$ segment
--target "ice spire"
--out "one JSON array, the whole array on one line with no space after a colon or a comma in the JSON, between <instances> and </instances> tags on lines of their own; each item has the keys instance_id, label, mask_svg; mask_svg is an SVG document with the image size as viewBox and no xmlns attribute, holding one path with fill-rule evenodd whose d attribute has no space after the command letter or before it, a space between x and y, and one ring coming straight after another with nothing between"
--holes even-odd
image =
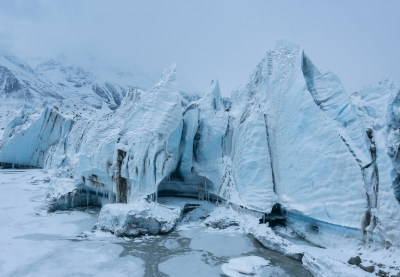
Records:
<instances>
[{"instance_id":1,"label":"ice spire","mask_svg":"<svg viewBox=\"0 0 400 277\"><path fill-rule=\"evenodd\" d=\"M212 106L212 109L217 110L221 109L223 107L220 90L219 83L218 79L211 81L210 87L204 98L204 101L207 106L208 107Z\"/></svg>"}]
</instances>

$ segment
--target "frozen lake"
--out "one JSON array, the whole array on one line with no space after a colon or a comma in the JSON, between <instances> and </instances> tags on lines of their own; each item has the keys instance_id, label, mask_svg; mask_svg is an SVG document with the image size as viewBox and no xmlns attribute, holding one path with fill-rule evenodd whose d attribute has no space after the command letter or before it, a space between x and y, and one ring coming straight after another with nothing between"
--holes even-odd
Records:
<instances>
[{"instance_id":1,"label":"frozen lake","mask_svg":"<svg viewBox=\"0 0 400 277\"><path fill-rule=\"evenodd\" d=\"M2 192L0 196L0 276L200 276L312 276L298 262L263 247L255 240L234 227L223 230L210 229L197 222L182 222L175 231L167 235L132 239L122 239L101 231L92 231L97 219L97 210L57 212L48 214L43 208L43 202L48 191L48 183L40 181L44 176L40 170L0 170L0 187ZM247 275L239 272L246 272L246 267L250 265L248 261L260 261L265 264L252 275ZM228 264L232 258L242 258L240 263L235 260Z\"/></svg>"}]
</instances>

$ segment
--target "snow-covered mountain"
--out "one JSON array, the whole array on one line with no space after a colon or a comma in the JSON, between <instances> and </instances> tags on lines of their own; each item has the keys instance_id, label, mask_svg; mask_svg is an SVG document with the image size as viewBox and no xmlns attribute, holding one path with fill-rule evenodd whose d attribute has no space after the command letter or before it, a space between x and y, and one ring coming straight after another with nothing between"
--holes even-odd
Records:
<instances>
[{"instance_id":1,"label":"snow-covered mountain","mask_svg":"<svg viewBox=\"0 0 400 277\"><path fill-rule=\"evenodd\" d=\"M151 78L134 67L128 71L124 69L111 69L96 61L88 62L85 68L78 66L72 66L62 57L48 61L36 60L32 66L14 56L6 55L0 55L0 98L2 106L0 110L0 140L7 124L16 116L22 108L27 107L30 113L41 112L48 105L58 107L71 106L71 110L90 110L94 108L99 109L105 104L111 109L117 108L128 91L138 88L149 88L152 84Z\"/></svg>"},{"instance_id":2,"label":"snow-covered mountain","mask_svg":"<svg viewBox=\"0 0 400 277\"><path fill-rule=\"evenodd\" d=\"M41 101L45 100L50 101L61 100L70 101L100 108L103 101L112 109L116 109L120 104L127 91L134 88L148 88L152 83L151 79L136 69L133 71L126 71L115 69L107 69L100 63L93 62L85 68L78 66L72 66L67 63L61 58L54 60L35 62L35 66L30 66L17 58L12 56L0 56L0 96L9 98L20 99L31 101Z\"/></svg>"},{"instance_id":3,"label":"snow-covered mountain","mask_svg":"<svg viewBox=\"0 0 400 277\"><path fill-rule=\"evenodd\" d=\"M352 229L365 238L380 240L391 245L397 245L400 234L400 167L398 152L400 144L399 107L400 87L388 79L375 86L367 87L352 95L348 94L338 78L332 72L322 72L316 68L301 47L291 42L283 41L267 54L257 67L247 83L233 93L229 100L221 98L218 81L213 81L208 92L202 98L182 96L178 89L175 67L168 68L160 81L150 89L141 89L134 79L130 82L100 79L94 74L75 67L65 67L55 62L44 63L34 70L27 66L13 61L2 62L0 78L4 104L12 97L25 100L35 96L44 99L73 99L72 105L60 100L57 105L26 107L7 125L0 146L0 162L41 167L54 170L59 178L69 177L76 187L97 194L99 190L106 191L110 202L132 203L149 196L188 196L228 202L257 212L268 213L279 203L290 213L310 223L303 229L304 235L316 226L322 234L326 225Z\"/></svg>"}]
</instances>

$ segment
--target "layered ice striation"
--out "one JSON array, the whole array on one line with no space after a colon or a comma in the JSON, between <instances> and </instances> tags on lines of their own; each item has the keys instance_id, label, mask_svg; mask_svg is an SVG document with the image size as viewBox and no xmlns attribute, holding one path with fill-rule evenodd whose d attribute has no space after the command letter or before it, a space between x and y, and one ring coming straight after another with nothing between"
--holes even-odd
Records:
<instances>
[{"instance_id":1,"label":"layered ice striation","mask_svg":"<svg viewBox=\"0 0 400 277\"><path fill-rule=\"evenodd\" d=\"M253 163L243 175L243 179L261 176L251 181L252 190L247 191L247 186L242 189L248 194L259 190L259 201L271 206L278 201L288 208L299 211L313 218L341 225L359 227L366 207L365 184L361 168L370 161L363 133L349 99L337 78L329 73L320 73L312 64L301 48L288 42L281 42L276 49L269 51L250 79L249 83L232 95L232 113L235 118L234 126L235 132L234 147L242 148L240 152L234 150L234 162L241 163L248 159ZM235 175L239 190L243 183ZM243 171L243 166L239 165L236 172ZM242 147L248 142L250 147ZM258 148L253 152L250 148Z\"/></svg>"},{"instance_id":2,"label":"layered ice striation","mask_svg":"<svg viewBox=\"0 0 400 277\"><path fill-rule=\"evenodd\" d=\"M269 213L278 202L289 214L315 225L312 229L317 231L319 223L357 230L366 237L380 237L385 241L395 245L399 230L400 169L399 162L400 134L399 117L399 86L387 80L349 95L338 78L332 72L321 72L299 46L289 41L282 41L260 62L246 84L234 92L229 100L222 98L218 81L213 81L204 97L185 97L179 92L174 65L166 71L158 84L148 90L132 89L126 94L119 105L113 97L117 109L110 111L110 100L100 109L87 108L68 116L64 104L57 109L46 108L42 113L33 113L25 120L23 113L16 117L4 132L0 150L0 163L23 163L28 165L57 169L59 175L66 174L74 178L77 188L97 193L106 191L110 202L134 203L146 197L155 200L160 196L183 196L215 201L226 201L262 213Z\"/></svg>"},{"instance_id":3,"label":"layered ice striation","mask_svg":"<svg viewBox=\"0 0 400 277\"><path fill-rule=\"evenodd\" d=\"M58 147L62 147L71 128L73 123L71 119L64 117L54 109L49 108L45 108L39 118L31 122L30 115L24 110L16 117L10 123L5 131L4 135L7 139L3 140L0 146L1 150L0 155L1 162L6 163L38 167L42 167L47 163L47 158L51 158L50 152L54 152Z\"/></svg>"},{"instance_id":4,"label":"layered ice striation","mask_svg":"<svg viewBox=\"0 0 400 277\"><path fill-rule=\"evenodd\" d=\"M370 151L373 156L373 166L376 172L378 184L376 191L376 208L371 210L372 214L376 218L374 223L376 227L374 231L392 244L398 244L397 239L400 235L400 231L397 225L400 220L399 197L399 170L398 151L400 144L399 137L399 120L398 109L400 93L400 86L391 81L387 79L380 81L377 85L367 86L352 94L352 99L360 120L365 129L370 141Z\"/></svg>"}]
</instances>

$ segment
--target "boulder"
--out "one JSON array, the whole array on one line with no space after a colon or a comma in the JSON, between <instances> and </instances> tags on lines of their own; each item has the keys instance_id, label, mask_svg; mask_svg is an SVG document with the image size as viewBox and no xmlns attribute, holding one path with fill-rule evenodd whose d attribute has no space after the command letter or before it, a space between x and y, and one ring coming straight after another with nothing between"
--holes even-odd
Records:
<instances>
[{"instance_id":1,"label":"boulder","mask_svg":"<svg viewBox=\"0 0 400 277\"><path fill-rule=\"evenodd\" d=\"M103 206L98 219L97 227L102 230L109 231L119 236L123 236L134 237L142 235L153 235L164 234L172 231L181 216L181 209L177 207L169 207L158 204L154 202L149 202L145 200L141 200L131 204L110 204Z\"/></svg>"},{"instance_id":2,"label":"boulder","mask_svg":"<svg viewBox=\"0 0 400 277\"><path fill-rule=\"evenodd\" d=\"M354 257L351 257L348 262L349 264L359 266L361 263L361 258L358 256Z\"/></svg>"}]
</instances>

